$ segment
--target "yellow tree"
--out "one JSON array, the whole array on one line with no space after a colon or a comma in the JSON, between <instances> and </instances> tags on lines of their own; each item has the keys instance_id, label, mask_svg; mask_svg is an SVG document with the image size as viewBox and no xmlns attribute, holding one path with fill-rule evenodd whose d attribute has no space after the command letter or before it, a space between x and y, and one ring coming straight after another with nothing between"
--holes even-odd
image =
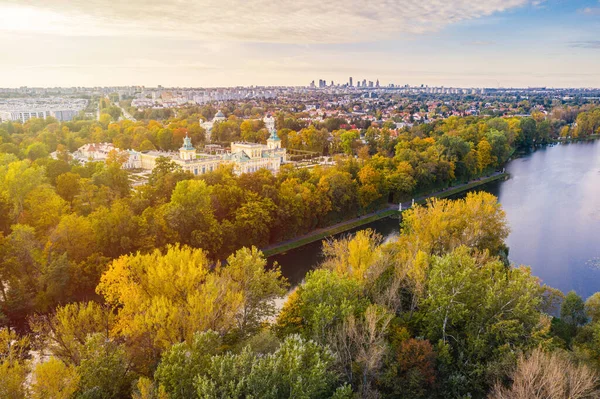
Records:
<instances>
[{"instance_id":1,"label":"yellow tree","mask_svg":"<svg viewBox=\"0 0 600 399\"><path fill-rule=\"evenodd\" d=\"M492 148L490 144L486 139L482 139L477 146L477 158L479 170L481 172L488 168L488 167L492 166L495 160L492 154Z\"/></svg>"},{"instance_id":2,"label":"yellow tree","mask_svg":"<svg viewBox=\"0 0 600 399\"><path fill-rule=\"evenodd\" d=\"M36 399L69 399L77 390L80 378L76 371L75 367L65 364L56 358L50 358L48 361L38 364L34 371L33 376L34 381L31 386L31 398Z\"/></svg>"},{"instance_id":3,"label":"yellow tree","mask_svg":"<svg viewBox=\"0 0 600 399\"><path fill-rule=\"evenodd\" d=\"M362 168L358 174L358 177L361 184L359 191L359 197L361 205L364 209L375 201L382 197L384 189L384 179L381 173L370 165L367 165Z\"/></svg>"},{"instance_id":4,"label":"yellow tree","mask_svg":"<svg viewBox=\"0 0 600 399\"><path fill-rule=\"evenodd\" d=\"M45 315L34 318L31 323L32 330L42 340L45 351L64 362L78 366L82 359L82 354L88 336L93 334L102 333L105 340L113 339L112 331L116 322L116 317L111 309L95 302L77 302L58 307L54 315Z\"/></svg>"},{"instance_id":5,"label":"yellow tree","mask_svg":"<svg viewBox=\"0 0 600 399\"><path fill-rule=\"evenodd\" d=\"M29 341L25 338L20 338L13 332L6 329L0 329L0 398L13 399L25 399L27 396L26 377L29 372L29 367L24 359Z\"/></svg>"},{"instance_id":6,"label":"yellow tree","mask_svg":"<svg viewBox=\"0 0 600 399\"><path fill-rule=\"evenodd\" d=\"M271 314L269 302L282 293L283 286L274 282L281 281L279 270L266 271L264 258L256 249L240 251L229 259L230 266L211 265L204 250L170 245L163 254L158 250L146 255L139 254L124 256L114 261L102 277L96 291L103 296L107 303L118 309L118 320L114 330L125 338L133 350L155 359L161 351L176 343L191 339L196 332L212 330L223 334L237 327L247 327L258 319Z\"/></svg>"},{"instance_id":7,"label":"yellow tree","mask_svg":"<svg viewBox=\"0 0 600 399\"><path fill-rule=\"evenodd\" d=\"M509 231L504 213L496 197L491 194L483 192L469 193L466 198L454 201L446 200L431 200L427 207L416 207L411 209L403 214L403 234L398 241L398 245L415 253L422 251L430 255L442 255L463 245L483 251L488 249L494 256L504 249L504 240L508 235Z\"/></svg>"}]
</instances>

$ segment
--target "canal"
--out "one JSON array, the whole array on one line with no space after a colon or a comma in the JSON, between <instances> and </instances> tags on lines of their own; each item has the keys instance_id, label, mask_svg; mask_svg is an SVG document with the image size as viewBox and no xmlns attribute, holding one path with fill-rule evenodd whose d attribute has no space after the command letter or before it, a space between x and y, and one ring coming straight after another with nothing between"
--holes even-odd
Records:
<instances>
[{"instance_id":1,"label":"canal","mask_svg":"<svg viewBox=\"0 0 600 399\"><path fill-rule=\"evenodd\" d=\"M511 178L507 180L489 183L476 189L487 191L497 196L505 211L511 232L506 242L510 249L509 258L513 264L531 266L533 274L539 277L543 283L566 292L573 290L585 298L600 290L600 140L563 144L542 148L531 154L509 162L506 168ZM322 259L322 242L315 242L268 259L281 265L283 273L293 286L299 284L308 271L318 266ZM383 235L386 240L391 240L400 233L398 219L386 218L361 227L353 231L371 228Z\"/></svg>"}]
</instances>

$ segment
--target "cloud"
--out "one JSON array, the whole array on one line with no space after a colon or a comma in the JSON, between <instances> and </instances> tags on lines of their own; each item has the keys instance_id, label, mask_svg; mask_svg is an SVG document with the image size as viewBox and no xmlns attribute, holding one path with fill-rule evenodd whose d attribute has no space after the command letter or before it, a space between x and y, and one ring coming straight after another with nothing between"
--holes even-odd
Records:
<instances>
[{"instance_id":1,"label":"cloud","mask_svg":"<svg viewBox=\"0 0 600 399\"><path fill-rule=\"evenodd\" d=\"M596 15L600 15L600 7L584 7L586 8L581 8L576 11L580 13L582 13L581 14L593 16ZM599 5L600 4L600 0L598 0Z\"/></svg>"},{"instance_id":2,"label":"cloud","mask_svg":"<svg viewBox=\"0 0 600 399\"><path fill-rule=\"evenodd\" d=\"M600 49L600 40L590 40L588 41L578 41L570 42L569 45L570 47L581 48L596 49Z\"/></svg>"},{"instance_id":3,"label":"cloud","mask_svg":"<svg viewBox=\"0 0 600 399\"><path fill-rule=\"evenodd\" d=\"M24 7L22 0L0 0L0 31L32 31L71 36L169 36L206 41L216 41L294 43L341 43L395 38L401 35L440 31L447 25L480 18L518 7L541 4L541 0L432 0L428 1L412 0L270 0L181 0L177 1L145 0L116 1L110 0L30 0Z\"/></svg>"},{"instance_id":4,"label":"cloud","mask_svg":"<svg viewBox=\"0 0 600 399\"><path fill-rule=\"evenodd\" d=\"M600 7L585 7L587 8L579 9L578 12L579 12L586 15L600 15Z\"/></svg>"},{"instance_id":5,"label":"cloud","mask_svg":"<svg viewBox=\"0 0 600 399\"><path fill-rule=\"evenodd\" d=\"M484 46L482 47L493 46L497 44L497 43L493 41L487 41L477 40L475 41L465 42L466 45L473 46Z\"/></svg>"}]
</instances>

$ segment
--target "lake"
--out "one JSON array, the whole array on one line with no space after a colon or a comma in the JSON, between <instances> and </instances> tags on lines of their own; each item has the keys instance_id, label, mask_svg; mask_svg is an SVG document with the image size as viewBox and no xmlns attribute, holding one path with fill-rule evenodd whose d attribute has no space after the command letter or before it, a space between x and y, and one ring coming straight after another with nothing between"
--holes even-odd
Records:
<instances>
[{"instance_id":1,"label":"lake","mask_svg":"<svg viewBox=\"0 0 600 399\"><path fill-rule=\"evenodd\" d=\"M509 180L493 182L475 189L487 191L497 196L505 211L511 231L506 243L510 247L509 258L512 263L531 266L533 274L541 278L542 282L565 292L573 290L585 298L600 290L600 140L556 145L539 149L531 154L509 162L505 168L510 175ZM276 261L281 265L283 273L293 286L299 284L307 272L318 265L322 260L321 248L323 242L317 242L268 258L271 262ZM399 233L399 220L388 218L361 227L353 231L369 228L374 229L388 239L392 239Z\"/></svg>"}]
</instances>

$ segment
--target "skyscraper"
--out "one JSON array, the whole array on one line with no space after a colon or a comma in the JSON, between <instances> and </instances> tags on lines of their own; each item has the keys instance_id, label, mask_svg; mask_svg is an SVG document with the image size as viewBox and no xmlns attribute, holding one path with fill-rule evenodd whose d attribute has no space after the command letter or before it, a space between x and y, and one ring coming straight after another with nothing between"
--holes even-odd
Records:
<instances>
[{"instance_id":1,"label":"skyscraper","mask_svg":"<svg viewBox=\"0 0 600 399\"><path fill-rule=\"evenodd\" d=\"M366 79L363 79L362 83L362 87L366 87L367 86L367 82Z\"/></svg>"},{"instance_id":2,"label":"skyscraper","mask_svg":"<svg viewBox=\"0 0 600 399\"><path fill-rule=\"evenodd\" d=\"M353 78L351 77L349 77L349 87L353 87Z\"/></svg>"}]
</instances>

